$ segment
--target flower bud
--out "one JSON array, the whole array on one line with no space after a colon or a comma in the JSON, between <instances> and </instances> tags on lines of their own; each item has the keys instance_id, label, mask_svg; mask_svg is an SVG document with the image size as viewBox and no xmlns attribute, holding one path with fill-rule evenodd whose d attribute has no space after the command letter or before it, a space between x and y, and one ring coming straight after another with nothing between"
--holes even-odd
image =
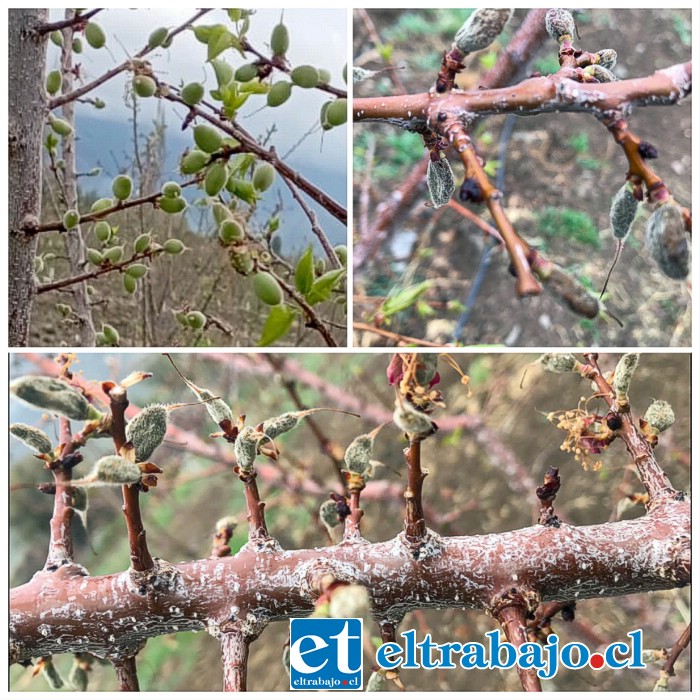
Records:
<instances>
[{"instance_id":1,"label":"flower bud","mask_svg":"<svg viewBox=\"0 0 700 700\"><path fill-rule=\"evenodd\" d=\"M168 407L162 404L154 404L143 409L129 422L126 428L126 439L134 445L136 461L141 462L147 461L164 440L167 429L169 413Z\"/></svg>"},{"instance_id":2,"label":"flower bud","mask_svg":"<svg viewBox=\"0 0 700 700\"><path fill-rule=\"evenodd\" d=\"M653 433L656 435L670 428L675 421L675 415L671 406L668 402L661 400L655 400L649 407L644 415L644 419L649 425Z\"/></svg>"},{"instance_id":3,"label":"flower bud","mask_svg":"<svg viewBox=\"0 0 700 700\"><path fill-rule=\"evenodd\" d=\"M134 484L140 481L142 474L139 466L123 457L115 455L109 455L101 458L96 462L91 473L82 480L74 482L81 485L89 485L98 486L117 485Z\"/></svg>"},{"instance_id":4,"label":"flower bud","mask_svg":"<svg viewBox=\"0 0 700 700\"><path fill-rule=\"evenodd\" d=\"M619 361L615 369L612 386L615 392L616 400L620 403L628 403L628 393L633 375L638 365L640 356L639 353L626 353Z\"/></svg>"},{"instance_id":5,"label":"flower bud","mask_svg":"<svg viewBox=\"0 0 700 700\"><path fill-rule=\"evenodd\" d=\"M546 29L550 36L556 41L560 43L566 39L571 39L575 34L576 29L574 18L570 11L563 9L549 9L545 17L545 23Z\"/></svg>"},{"instance_id":6,"label":"flower bud","mask_svg":"<svg viewBox=\"0 0 700 700\"><path fill-rule=\"evenodd\" d=\"M52 446L51 441L46 433L36 427L21 423L15 423L10 425L9 429L11 434L17 439L38 454L48 454L52 452Z\"/></svg>"},{"instance_id":7,"label":"flower bud","mask_svg":"<svg viewBox=\"0 0 700 700\"><path fill-rule=\"evenodd\" d=\"M486 48L497 38L513 14L513 9L484 9L474 10L468 19L455 35L455 44L459 50L466 54Z\"/></svg>"},{"instance_id":8,"label":"flower bud","mask_svg":"<svg viewBox=\"0 0 700 700\"><path fill-rule=\"evenodd\" d=\"M455 182L454 175L451 169L449 162L446 158L441 158L437 161L429 160L427 172L427 181L430 196L434 207L438 208L448 203L456 187Z\"/></svg>"},{"instance_id":9,"label":"flower bud","mask_svg":"<svg viewBox=\"0 0 700 700\"><path fill-rule=\"evenodd\" d=\"M14 380L10 385L10 391L19 399L39 409L63 416L72 420L83 421L103 417L97 409L90 405L85 397L75 389L64 382L54 378L28 375Z\"/></svg>"}]
</instances>

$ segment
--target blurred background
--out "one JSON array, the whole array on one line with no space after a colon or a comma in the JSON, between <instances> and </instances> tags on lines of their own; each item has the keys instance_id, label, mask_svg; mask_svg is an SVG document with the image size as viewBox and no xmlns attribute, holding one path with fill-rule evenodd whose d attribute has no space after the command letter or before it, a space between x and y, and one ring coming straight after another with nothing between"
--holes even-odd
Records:
<instances>
[{"instance_id":1,"label":"blurred background","mask_svg":"<svg viewBox=\"0 0 700 700\"><path fill-rule=\"evenodd\" d=\"M532 525L537 519L536 489L549 465L559 467L562 483L554 508L564 521L580 526L644 515L643 506L632 505L627 496L643 491L623 444L616 442L600 456L602 467L588 472L559 448L565 435L545 419L548 412L577 408L580 398L593 395L590 383L576 376L544 373L531 354L456 355L457 363L471 378L472 397L456 372L440 361L440 384L447 407L432 414L441 430L424 445L423 463L430 473L424 484L424 501L428 526L442 535L465 535L507 531ZM187 378L227 400L235 415L246 414L249 426L299 406L340 408L361 414L361 419L326 411L312 416L320 435L312 431L308 419L276 441L282 452L277 464L260 456L256 464L270 532L288 549L328 546L330 537L318 520L318 509L331 492L341 493L337 462L352 439L390 418L395 396L385 377L389 354L316 354L256 355L200 353L172 355ZM173 563L210 556L214 523L224 515L235 515L240 523L232 542L234 552L246 541L246 515L241 483L231 471L231 445L207 437L216 429L203 406L190 406L172 412L170 434L152 457L163 470L158 486L140 499L151 552ZM670 647L688 623L690 594L688 589L579 602L574 623L555 618L553 628L564 642L581 641L595 648L624 638L628 630L643 628L645 648ZM642 415L654 397L672 402L676 423L662 436L655 454L677 489L690 489L690 357L684 353L643 354L629 394L634 415ZM44 564L52 499L35 490L49 476L22 443L10 441L10 586L24 583ZM219 644L205 633L182 633L150 639L137 661L142 690L218 691L221 687ZM137 368L155 375L130 389L131 412L152 402L191 402L195 398L162 354L80 353L72 368L81 381L119 380ZM390 539L402 529L404 480L403 437L389 425L377 437L374 457L382 463L362 496L363 535L373 542ZM129 564L119 490L92 489L86 527L75 524L76 558L93 576L124 570ZM415 627L420 639L429 631L436 643L478 641L497 624L478 610L421 610L407 615L398 631ZM409 690L520 690L515 672L440 670L431 674L404 671L400 678ZM281 660L288 626L273 622L251 649L250 690L288 690L288 679ZM545 690L652 690L659 668L650 665L644 672L561 671ZM52 355L16 354L11 359L10 376L57 373ZM10 403L10 421L32 423L56 439L57 421L13 399ZM46 691L45 681L28 670L12 666L10 676L12 690ZM108 440L89 441L78 475L86 475L93 460L111 451ZM115 690L112 668L94 665L89 690ZM689 655L684 653L677 664L672 690L689 690ZM619 355L600 355L600 368L613 370ZM56 666L67 675L71 658L55 657ZM605 413L602 400L589 401L588 412ZM320 439L329 440L329 450L322 450ZM373 623L366 623L370 634L377 635Z\"/></svg>"}]
</instances>

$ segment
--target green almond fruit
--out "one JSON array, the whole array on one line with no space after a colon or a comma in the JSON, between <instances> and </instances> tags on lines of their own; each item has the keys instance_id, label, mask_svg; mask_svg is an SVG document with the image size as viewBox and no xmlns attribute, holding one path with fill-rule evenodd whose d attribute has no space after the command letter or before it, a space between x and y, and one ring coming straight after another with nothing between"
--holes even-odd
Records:
<instances>
[{"instance_id":1,"label":"green almond fruit","mask_svg":"<svg viewBox=\"0 0 700 700\"><path fill-rule=\"evenodd\" d=\"M206 322L206 316L202 312L198 311L193 311L186 314L186 319L189 326L193 329L197 330L201 329L205 326Z\"/></svg>"},{"instance_id":2,"label":"green almond fruit","mask_svg":"<svg viewBox=\"0 0 700 700\"><path fill-rule=\"evenodd\" d=\"M109 324L103 324L102 332L107 342L111 345L118 345L120 338L118 331L114 327Z\"/></svg>"},{"instance_id":3,"label":"green almond fruit","mask_svg":"<svg viewBox=\"0 0 700 700\"><path fill-rule=\"evenodd\" d=\"M227 219L222 221L219 227L219 239L225 244L229 245L229 244L242 242L245 238L245 231L240 222L234 219Z\"/></svg>"},{"instance_id":4,"label":"green almond fruit","mask_svg":"<svg viewBox=\"0 0 700 700\"><path fill-rule=\"evenodd\" d=\"M326 271L326 264L325 260L321 259L317 259L314 264L314 269L316 276L321 277Z\"/></svg>"},{"instance_id":5,"label":"green almond fruit","mask_svg":"<svg viewBox=\"0 0 700 700\"><path fill-rule=\"evenodd\" d=\"M133 189L133 183L129 175L123 174L115 177L112 183L112 192L117 200L124 201L130 197Z\"/></svg>"},{"instance_id":6,"label":"green almond fruit","mask_svg":"<svg viewBox=\"0 0 700 700\"><path fill-rule=\"evenodd\" d=\"M109 223L105 221L100 221L95 224L94 230L94 234L98 241L105 243L109 240L112 234L112 229Z\"/></svg>"},{"instance_id":7,"label":"green almond fruit","mask_svg":"<svg viewBox=\"0 0 700 700\"><path fill-rule=\"evenodd\" d=\"M264 303L273 306L280 304L283 297L282 290L276 279L269 272L258 272L253 278L253 290L257 297Z\"/></svg>"},{"instance_id":8,"label":"green almond fruit","mask_svg":"<svg viewBox=\"0 0 700 700\"><path fill-rule=\"evenodd\" d=\"M83 46L82 42L80 38L77 37L73 39L72 46L72 51L77 54L81 54L83 50Z\"/></svg>"},{"instance_id":9,"label":"green almond fruit","mask_svg":"<svg viewBox=\"0 0 700 700\"><path fill-rule=\"evenodd\" d=\"M93 213L99 212L111 208L113 205L113 200L110 198L101 198L92 203L90 211Z\"/></svg>"},{"instance_id":10,"label":"green almond fruit","mask_svg":"<svg viewBox=\"0 0 700 700\"><path fill-rule=\"evenodd\" d=\"M220 225L224 220L230 219L231 213L230 209L224 205L219 202L214 202L212 205L212 214L217 225Z\"/></svg>"},{"instance_id":11,"label":"green almond fruit","mask_svg":"<svg viewBox=\"0 0 700 700\"><path fill-rule=\"evenodd\" d=\"M284 56L288 50L289 46L289 32L287 28L284 24L280 23L274 27L271 34L270 45L272 51L275 56Z\"/></svg>"},{"instance_id":12,"label":"green almond fruit","mask_svg":"<svg viewBox=\"0 0 700 700\"><path fill-rule=\"evenodd\" d=\"M329 70L323 69L318 69L319 75L319 84L329 84L331 80L331 74Z\"/></svg>"},{"instance_id":13,"label":"green almond fruit","mask_svg":"<svg viewBox=\"0 0 700 700\"><path fill-rule=\"evenodd\" d=\"M228 179L228 172L227 165L221 162L217 162L210 166L205 177L204 184L205 192L210 196L215 196L222 190Z\"/></svg>"},{"instance_id":14,"label":"green almond fruit","mask_svg":"<svg viewBox=\"0 0 700 700\"><path fill-rule=\"evenodd\" d=\"M50 33L50 39L53 44L59 47L63 47L63 36L61 30L55 30Z\"/></svg>"},{"instance_id":15,"label":"green almond fruit","mask_svg":"<svg viewBox=\"0 0 700 700\"><path fill-rule=\"evenodd\" d=\"M88 22L84 30L84 34L87 42L93 49L99 49L105 46L106 42L106 36L101 26L94 22Z\"/></svg>"},{"instance_id":16,"label":"green almond fruit","mask_svg":"<svg viewBox=\"0 0 700 700\"><path fill-rule=\"evenodd\" d=\"M185 247L181 240L177 239L169 239L163 244L163 248L166 253L172 255L177 255L182 253L185 249Z\"/></svg>"},{"instance_id":17,"label":"green almond fruit","mask_svg":"<svg viewBox=\"0 0 700 700\"><path fill-rule=\"evenodd\" d=\"M151 237L150 233L144 233L139 236L134 242L134 251L136 254L140 254L146 251L150 247L151 241Z\"/></svg>"},{"instance_id":18,"label":"green almond fruit","mask_svg":"<svg viewBox=\"0 0 700 700\"><path fill-rule=\"evenodd\" d=\"M313 88L317 86L319 82L319 72L314 66L308 65L301 65L296 67L291 71L290 76L293 83L302 88Z\"/></svg>"},{"instance_id":19,"label":"green almond fruit","mask_svg":"<svg viewBox=\"0 0 700 700\"><path fill-rule=\"evenodd\" d=\"M334 101L330 104L325 114L326 119L331 126L338 126L347 122L347 100L343 98Z\"/></svg>"},{"instance_id":20,"label":"green almond fruit","mask_svg":"<svg viewBox=\"0 0 700 700\"><path fill-rule=\"evenodd\" d=\"M48 72L46 79L46 89L47 93L51 95L55 95L59 91L61 87L62 79L61 72L57 70Z\"/></svg>"},{"instance_id":21,"label":"green almond fruit","mask_svg":"<svg viewBox=\"0 0 700 700\"><path fill-rule=\"evenodd\" d=\"M161 191L164 197L174 198L180 196L182 192L181 186L176 182L172 181L168 181L162 186Z\"/></svg>"},{"instance_id":22,"label":"green almond fruit","mask_svg":"<svg viewBox=\"0 0 700 700\"><path fill-rule=\"evenodd\" d=\"M219 131L208 125L203 125L194 126L193 133L194 141L199 149L207 153L212 153L216 151L221 147L222 137Z\"/></svg>"},{"instance_id":23,"label":"green almond fruit","mask_svg":"<svg viewBox=\"0 0 700 700\"><path fill-rule=\"evenodd\" d=\"M78 212L73 209L68 209L65 213L63 217L63 224L66 230L70 230L75 228L79 224L80 220L80 216Z\"/></svg>"},{"instance_id":24,"label":"green almond fruit","mask_svg":"<svg viewBox=\"0 0 700 700\"><path fill-rule=\"evenodd\" d=\"M60 136L65 137L70 135L73 131L73 129L69 122L57 117L49 112L48 121L51 128L54 132Z\"/></svg>"},{"instance_id":25,"label":"green almond fruit","mask_svg":"<svg viewBox=\"0 0 700 700\"><path fill-rule=\"evenodd\" d=\"M106 107L106 103L102 100L98 98L94 99L93 104L94 108L99 109L104 109Z\"/></svg>"},{"instance_id":26,"label":"green almond fruit","mask_svg":"<svg viewBox=\"0 0 700 700\"><path fill-rule=\"evenodd\" d=\"M98 332L95 334L95 338L96 346L101 347L105 346L108 344L105 336L103 332Z\"/></svg>"},{"instance_id":27,"label":"green almond fruit","mask_svg":"<svg viewBox=\"0 0 700 700\"><path fill-rule=\"evenodd\" d=\"M152 31L148 39L148 45L149 49L154 49L163 45L167 38L169 32L168 28L164 27L160 27Z\"/></svg>"},{"instance_id":28,"label":"green almond fruit","mask_svg":"<svg viewBox=\"0 0 700 700\"><path fill-rule=\"evenodd\" d=\"M144 75L136 75L132 81L133 91L140 97L147 98L153 96L157 89L157 85L155 81L152 77Z\"/></svg>"},{"instance_id":29,"label":"green almond fruit","mask_svg":"<svg viewBox=\"0 0 700 700\"><path fill-rule=\"evenodd\" d=\"M239 82L247 82L257 77L258 73L258 67L254 64L244 64L237 69L235 73L235 80Z\"/></svg>"},{"instance_id":30,"label":"green almond fruit","mask_svg":"<svg viewBox=\"0 0 700 700\"><path fill-rule=\"evenodd\" d=\"M292 84L286 81L280 81L271 86L267 96L267 102L268 106L273 107L279 106L288 100L291 94Z\"/></svg>"},{"instance_id":31,"label":"green almond fruit","mask_svg":"<svg viewBox=\"0 0 700 700\"><path fill-rule=\"evenodd\" d=\"M137 282L135 278L128 274L123 275L123 285L126 292L130 294L134 294L136 290L137 286Z\"/></svg>"},{"instance_id":32,"label":"green almond fruit","mask_svg":"<svg viewBox=\"0 0 700 700\"><path fill-rule=\"evenodd\" d=\"M235 246L230 249L230 259L232 267L241 275L246 276L252 272L254 267L254 262L251 254L246 245L238 245L240 246Z\"/></svg>"},{"instance_id":33,"label":"green almond fruit","mask_svg":"<svg viewBox=\"0 0 700 700\"><path fill-rule=\"evenodd\" d=\"M95 249L88 248L86 252L87 259L92 265L97 266L101 266L105 260L101 252Z\"/></svg>"},{"instance_id":34,"label":"green almond fruit","mask_svg":"<svg viewBox=\"0 0 700 700\"><path fill-rule=\"evenodd\" d=\"M202 170L209 161L209 155L203 151L195 149L186 154L182 159L180 165L180 169L183 174L194 174Z\"/></svg>"},{"instance_id":35,"label":"green almond fruit","mask_svg":"<svg viewBox=\"0 0 700 700\"><path fill-rule=\"evenodd\" d=\"M257 166L252 177L252 183L256 190L263 192L269 189L274 182L276 174L275 168L271 164L266 162Z\"/></svg>"},{"instance_id":36,"label":"green almond fruit","mask_svg":"<svg viewBox=\"0 0 700 700\"><path fill-rule=\"evenodd\" d=\"M111 263L116 265L121 261L123 254L123 246L113 246L103 251L104 258Z\"/></svg>"},{"instance_id":37,"label":"green almond fruit","mask_svg":"<svg viewBox=\"0 0 700 700\"><path fill-rule=\"evenodd\" d=\"M139 279L143 277L148 273L149 269L146 265L138 263L134 263L126 268L126 274L134 278L135 279Z\"/></svg>"},{"instance_id":38,"label":"green almond fruit","mask_svg":"<svg viewBox=\"0 0 700 700\"><path fill-rule=\"evenodd\" d=\"M182 197L161 197L158 201L158 207L167 214L179 214L187 208L187 201Z\"/></svg>"},{"instance_id":39,"label":"green almond fruit","mask_svg":"<svg viewBox=\"0 0 700 700\"><path fill-rule=\"evenodd\" d=\"M181 97L186 104L193 106L199 103L204 98L204 87L201 83L193 82L184 86L181 91Z\"/></svg>"}]
</instances>

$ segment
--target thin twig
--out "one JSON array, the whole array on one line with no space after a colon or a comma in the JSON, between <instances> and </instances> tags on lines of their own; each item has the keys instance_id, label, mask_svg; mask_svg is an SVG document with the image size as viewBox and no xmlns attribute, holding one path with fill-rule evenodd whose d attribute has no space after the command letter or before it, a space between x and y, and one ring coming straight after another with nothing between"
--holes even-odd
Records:
<instances>
[{"instance_id":1,"label":"thin twig","mask_svg":"<svg viewBox=\"0 0 700 700\"><path fill-rule=\"evenodd\" d=\"M249 533L249 541L254 542L256 541L269 540L270 536L265 522L264 513L265 504L260 497L256 481L257 473L253 471L251 472L242 472L238 475L244 486L244 491L246 503L248 511Z\"/></svg>"},{"instance_id":2,"label":"thin twig","mask_svg":"<svg viewBox=\"0 0 700 700\"><path fill-rule=\"evenodd\" d=\"M415 544L424 541L427 531L422 505L422 485L427 473L421 467L421 440L412 438L407 449L403 449L408 469L408 481L405 493L406 509L406 517L404 525L405 536L408 541Z\"/></svg>"},{"instance_id":3,"label":"thin twig","mask_svg":"<svg viewBox=\"0 0 700 700\"><path fill-rule=\"evenodd\" d=\"M661 671L671 676L675 676L675 672L674 668L676 662L681 654L689 645L691 638L691 624L688 625L679 638L675 643L669 652L668 657Z\"/></svg>"},{"instance_id":4,"label":"thin twig","mask_svg":"<svg viewBox=\"0 0 700 700\"><path fill-rule=\"evenodd\" d=\"M444 347L444 344L435 343L425 340L403 335L384 329L373 326L369 324L358 322L353 322L353 329L357 331L362 331L376 334L393 340L396 344L413 345L428 347Z\"/></svg>"}]
</instances>

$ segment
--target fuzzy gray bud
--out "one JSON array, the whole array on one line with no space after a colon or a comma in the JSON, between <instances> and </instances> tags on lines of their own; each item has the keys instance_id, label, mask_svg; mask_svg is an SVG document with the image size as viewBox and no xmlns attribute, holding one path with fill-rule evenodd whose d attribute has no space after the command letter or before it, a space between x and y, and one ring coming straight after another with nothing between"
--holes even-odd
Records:
<instances>
[{"instance_id":1,"label":"fuzzy gray bud","mask_svg":"<svg viewBox=\"0 0 700 700\"><path fill-rule=\"evenodd\" d=\"M432 422L428 416L422 412L417 410L407 401L399 401L393 415L393 420L397 427L405 433L412 435L426 436L431 434L435 431Z\"/></svg>"},{"instance_id":2,"label":"fuzzy gray bud","mask_svg":"<svg viewBox=\"0 0 700 700\"><path fill-rule=\"evenodd\" d=\"M657 207L647 221L646 234L646 245L651 255L657 263L662 272L672 279L685 279L689 272L689 261L690 255L684 219L680 208L675 201L670 200Z\"/></svg>"},{"instance_id":3,"label":"fuzzy gray bud","mask_svg":"<svg viewBox=\"0 0 700 700\"><path fill-rule=\"evenodd\" d=\"M441 158L437 161L429 160L427 172L427 182L430 196L434 207L438 208L448 203L456 187L453 173L449 161L445 158Z\"/></svg>"},{"instance_id":4,"label":"fuzzy gray bud","mask_svg":"<svg viewBox=\"0 0 700 700\"><path fill-rule=\"evenodd\" d=\"M100 412L92 406L82 394L64 382L50 377L28 375L16 379L10 385L10 391L19 399L39 409L77 421L83 421L100 417Z\"/></svg>"},{"instance_id":5,"label":"fuzzy gray bud","mask_svg":"<svg viewBox=\"0 0 700 700\"><path fill-rule=\"evenodd\" d=\"M226 420L233 421L233 414L231 409L225 401L220 398L214 398L214 394L205 389L193 389L193 391L204 404L207 411L214 422L218 425Z\"/></svg>"},{"instance_id":6,"label":"fuzzy gray bud","mask_svg":"<svg viewBox=\"0 0 700 700\"><path fill-rule=\"evenodd\" d=\"M612 49L604 49L596 52L596 54L598 57L598 64L604 68L611 70L615 67L617 60L617 52Z\"/></svg>"},{"instance_id":7,"label":"fuzzy gray bud","mask_svg":"<svg viewBox=\"0 0 700 700\"><path fill-rule=\"evenodd\" d=\"M614 389L617 401L621 403L628 403L628 393L633 375L638 365L640 356L639 353L626 353L619 361L615 369L612 387Z\"/></svg>"},{"instance_id":8,"label":"fuzzy gray bud","mask_svg":"<svg viewBox=\"0 0 700 700\"><path fill-rule=\"evenodd\" d=\"M637 213L639 202L634 196L629 183L625 183L617 192L612 201L610 212L610 218L611 226L614 236L623 241L627 236Z\"/></svg>"},{"instance_id":9,"label":"fuzzy gray bud","mask_svg":"<svg viewBox=\"0 0 700 700\"><path fill-rule=\"evenodd\" d=\"M48 435L41 430L32 426L21 423L13 423L9 429L11 434L17 439L38 454L49 454L52 450L52 445Z\"/></svg>"},{"instance_id":10,"label":"fuzzy gray bud","mask_svg":"<svg viewBox=\"0 0 700 700\"><path fill-rule=\"evenodd\" d=\"M344 457L345 462L348 472L364 475L370 468L370 462L372 458L374 439L371 434L364 434L355 438L347 448Z\"/></svg>"},{"instance_id":11,"label":"fuzzy gray bud","mask_svg":"<svg viewBox=\"0 0 700 700\"><path fill-rule=\"evenodd\" d=\"M164 440L167 429L169 412L167 406L160 404L154 404L143 409L129 422L126 428L126 439L134 445L137 463L147 461Z\"/></svg>"},{"instance_id":12,"label":"fuzzy gray bud","mask_svg":"<svg viewBox=\"0 0 700 700\"><path fill-rule=\"evenodd\" d=\"M551 9L546 13L545 20L546 29L550 36L556 41L560 43L566 38L572 38L575 34L575 22L572 13L565 9Z\"/></svg>"},{"instance_id":13,"label":"fuzzy gray bud","mask_svg":"<svg viewBox=\"0 0 700 700\"><path fill-rule=\"evenodd\" d=\"M598 64L594 64L584 68L584 73L598 80L599 82L604 83L616 82L618 79L610 70Z\"/></svg>"},{"instance_id":14,"label":"fuzzy gray bud","mask_svg":"<svg viewBox=\"0 0 700 700\"><path fill-rule=\"evenodd\" d=\"M247 472L251 471L257 454L257 449L260 442L264 437L262 433L257 432L254 428L247 426L237 436L234 446L234 452L240 471Z\"/></svg>"},{"instance_id":15,"label":"fuzzy gray bud","mask_svg":"<svg viewBox=\"0 0 700 700\"><path fill-rule=\"evenodd\" d=\"M484 9L476 9L455 35L455 46L465 54L486 48L498 37L513 14L513 9Z\"/></svg>"},{"instance_id":16,"label":"fuzzy gray bud","mask_svg":"<svg viewBox=\"0 0 700 700\"><path fill-rule=\"evenodd\" d=\"M566 373L575 371L580 364L572 354L564 353L545 353L539 358L539 362L545 371L556 373Z\"/></svg>"},{"instance_id":17,"label":"fuzzy gray bud","mask_svg":"<svg viewBox=\"0 0 700 700\"><path fill-rule=\"evenodd\" d=\"M671 406L668 402L661 400L655 400L648 408L644 416L644 420L648 423L652 430L656 435L670 428L675 421L675 415Z\"/></svg>"},{"instance_id":18,"label":"fuzzy gray bud","mask_svg":"<svg viewBox=\"0 0 700 700\"><path fill-rule=\"evenodd\" d=\"M335 541L335 533L340 523L336 502L330 498L322 503L319 510L319 518L321 522L327 530L331 538Z\"/></svg>"},{"instance_id":19,"label":"fuzzy gray bud","mask_svg":"<svg viewBox=\"0 0 700 700\"><path fill-rule=\"evenodd\" d=\"M273 440L280 435L291 430L296 427L299 421L299 415L295 412L289 412L263 421L262 431L269 438Z\"/></svg>"},{"instance_id":20,"label":"fuzzy gray bud","mask_svg":"<svg viewBox=\"0 0 700 700\"><path fill-rule=\"evenodd\" d=\"M107 485L119 485L134 484L139 482L141 478L141 471L138 465L123 457L115 455L110 455L101 458L96 462L91 473L80 483L87 485L94 485L98 486Z\"/></svg>"}]
</instances>

